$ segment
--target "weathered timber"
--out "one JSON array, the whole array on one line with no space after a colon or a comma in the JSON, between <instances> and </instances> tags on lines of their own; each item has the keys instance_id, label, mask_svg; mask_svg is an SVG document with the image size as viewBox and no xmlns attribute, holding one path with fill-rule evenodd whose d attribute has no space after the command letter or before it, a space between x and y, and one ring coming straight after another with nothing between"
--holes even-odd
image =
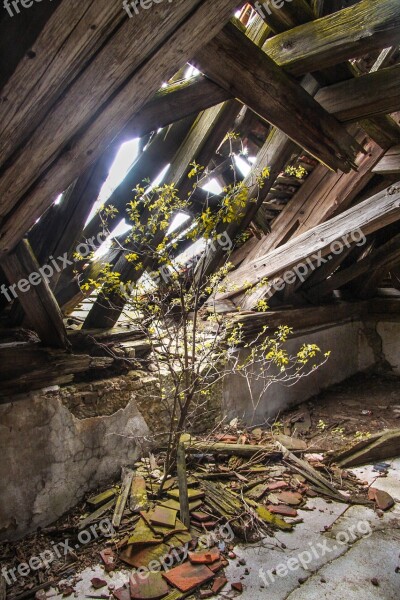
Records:
<instances>
[{"instance_id":1,"label":"weathered timber","mask_svg":"<svg viewBox=\"0 0 400 600\"><path fill-rule=\"evenodd\" d=\"M389 270L391 265L400 261L400 235L397 235L362 259L348 267L337 271L326 280L312 286L307 286L307 292L314 298L322 298L334 290L367 273L371 275L375 272L378 279L385 275ZM359 290L362 295L362 288Z\"/></svg>"},{"instance_id":2,"label":"weathered timber","mask_svg":"<svg viewBox=\"0 0 400 600\"><path fill-rule=\"evenodd\" d=\"M132 480L134 474L132 470L127 469L123 473L123 479L119 495L118 495L114 512L112 520L113 527L119 528L120 526L125 508L131 488Z\"/></svg>"},{"instance_id":3,"label":"weathered timber","mask_svg":"<svg viewBox=\"0 0 400 600\"><path fill-rule=\"evenodd\" d=\"M384 175L389 174L396 174L400 173L400 144L389 149L377 164L373 167L372 172L378 174Z\"/></svg>"},{"instance_id":4,"label":"weathered timber","mask_svg":"<svg viewBox=\"0 0 400 600\"><path fill-rule=\"evenodd\" d=\"M258 242L245 259L244 263L248 263L284 243L329 219L348 208L357 196L372 178L371 170L385 153L374 141L365 141L365 136L358 133L357 137L365 146L366 154L360 153L357 159L357 171L353 171L348 174L331 172L322 165L317 166L274 222L273 231L269 235Z\"/></svg>"},{"instance_id":5,"label":"weathered timber","mask_svg":"<svg viewBox=\"0 0 400 600\"><path fill-rule=\"evenodd\" d=\"M301 24L306 23L314 18L313 12L306 0L292 0L290 4L286 3L282 6L276 7L273 2L269 4L268 11L262 8L257 11L258 13L274 33L280 33ZM253 6L258 9L257 3L252 2Z\"/></svg>"},{"instance_id":6,"label":"weathered timber","mask_svg":"<svg viewBox=\"0 0 400 600\"><path fill-rule=\"evenodd\" d=\"M368 302L343 303L330 304L313 307L304 307L293 309L270 310L264 313L256 312L239 312L230 318L228 329L230 330L240 324L243 335L243 340L246 341L261 333L264 327L267 327L267 332L270 334L277 330L278 327L283 324L293 328L295 336L298 332L318 327L360 319L366 315L369 307Z\"/></svg>"},{"instance_id":7,"label":"weathered timber","mask_svg":"<svg viewBox=\"0 0 400 600\"><path fill-rule=\"evenodd\" d=\"M131 486L130 499L129 506L131 511L135 513L139 512L143 510L147 510L149 506L147 493L146 486L146 482L144 478L140 476L134 476L132 480Z\"/></svg>"},{"instance_id":8,"label":"weathered timber","mask_svg":"<svg viewBox=\"0 0 400 600\"><path fill-rule=\"evenodd\" d=\"M232 13L238 4L236 0L222 0L217 4L211 0L206 0L200 3L195 0L176 0L172 11L170 6L158 4L152 11L142 11L135 30L135 51L126 52L126 48L131 46L132 24L128 19L96 56L81 76L74 83L46 120L46 127L35 133L1 179L4 184L13 171L18 173L19 186L15 185L16 178L12 177L14 192L7 197L3 196L0 252L8 252L51 203L53 195L66 189L73 180L101 155L105 148L119 133L134 113L138 111L157 90L160 82L171 77L179 65L185 63L201 45L212 39ZM88 99L81 111L76 111L76 106L82 104L76 97ZM99 79L98 73L110 72L109 77ZM24 156L29 153L28 162L24 161ZM39 148L39 154L34 153L34 148Z\"/></svg>"},{"instance_id":9,"label":"weathered timber","mask_svg":"<svg viewBox=\"0 0 400 600\"><path fill-rule=\"evenodd\" d=\"M362 441L351 448L342 452L336 453L330 460L338 464L341 468L345 468L364 465L386 460L398 456L400 451L400 428L393 430L387 430L373 435L370 439Z\"/></svg>"},{"instance_id":10,"label":"weathered timber","mask_svg":"<svg viewBox=\"0 0 400 600\"><path fill-rule=\"evenodd\" d=\"M355 121L378 115L383 115L394 112L400 109L400 65L395 65L359 77L323 88L318 91L315 98L327 111L335 116L338 120L344 122Z\"/></svg>"},{"instance_id":11,"label":"weathered timber","mask_svg":"<svg viewBox=\"0 0 400 600\"><path fill-rule=\"evenodd\" d=\"M287 72L296 75L312 72L367 53L376 50L382 49L398 43L400 28L400 6L397 0L363 0L355 5L283 33L277 35L265 42L263 49L277 64L285 68Z\"/></svg>"},{"instance_id":12,"label":"weathered timber","mask_svg":"<svg viewBox=\"0 0 400 600\"><path fill-rule=\"evenodd\" d=\"M252 457L257 454L262 455L275 460L281 457L280 453L274 450L273 446L264 446L237 444L226 444L218 442L215 443L211 442L197 442L195 441L185 445L186 452L191 453L191 454L200 452L213 453L225 455L231 455L246 457Z\"/></svg>"},{"instance_id":13,"label":"weathered timber","mask_svg":"<svg viewBox=\"0 0 400 600\"><path fill-rule=\"evenodd\" d=\"M189 500L188 495L188 486L186 468L186 459L185 444L181 441L178 445L177 454L177 472L179 491L180 519L186 527L190 528Z\"/></svg>"},{"instance_id":14,"label":"weathered timber","mask_svg":"<svg viewBox=\"0 0 400 600\"><path fill-rule=\"evenodd\" d=\"M18 149L21 145L39 126L52 107L67 88L94 57L114 28L124 20L124 14L116 4L111 6L107 0L89 0L85 5L69 0L61 3L47 22L31 48L31 57L27 55L22 59L2 92L8 101L0 104L0 134L2 141L0 149L0 166L4 164ZM77 115L82 111L76 110L77 103L72 107ZM64 119L60 118L59 127Z\"/></svg>"},{"instance_id":15,"label":"weathered timber","mask_svg":"<svg viewBox=\"0 0 400 600\"><path fill-rule=\"evenodd\" d=\"M65 351L42 348L34 344L7 344L0 347L0 392L2 402L8 402L7 397L37 389L46 388L53 385L64 385L74 382L76 374L87 372L93 369L104 369L110 367L115 360L111 357L92 357L86 354L71 354Z\"/></svg>"},{"instance_id":16,"label":"weathered timber","mask_svg":"<svg viewBox=\"0 0 400 600\"><path fill-rule=\"evenodd\" d=\"M212 80L229 91L263 118L280 129L319 160L334 169L341 169L348 172L353 165L358 145L352 136L330 115L294 80L289 77L253 43L232 24L228 24L216 37L198 52L192 62Z\"/></svg>"},{"instance_id":17,"label":"weathered timber","mask_svg":"<svg viewBox=\"0 0 400 600\"><path fill-rule=\"evenodd\" d=\"M43 344L58 348L68 348L69 344L60 309L51 290L47 279L39 274L40 267L27 240L22 240L15 249L13 253L4 258L1 264L9 282L15 291L32 327L38 334ZM30 282L34 277L35 283Z\"/></svg>"},{"instance_id":18,"label":"weathered timber","mask_svg":"<svg viewBox=\"0 0 400 600\"><path fill-rule=\"evenodd\" d=\"M364 235L374 232L395 221L400 218L400 185L396 184L380 193L322 224L311 229L287 243L242 267L227 277L225 284L233 286L231 291L221 294L218 298L228 298L237 295L266 277L270 278L285 272L297 264L316 253L321 252L321 256L328 254L330 244L359 229L363 231Z\"/></svg>"}]
</instances>

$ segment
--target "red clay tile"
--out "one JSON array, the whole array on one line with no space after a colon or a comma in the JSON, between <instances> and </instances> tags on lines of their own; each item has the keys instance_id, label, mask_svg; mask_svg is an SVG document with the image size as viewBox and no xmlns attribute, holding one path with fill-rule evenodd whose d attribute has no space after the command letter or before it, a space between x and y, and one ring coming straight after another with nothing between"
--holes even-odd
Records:
<instances>
[{"instance_id":1,"label":"red clay tile","mask_svg":"<svg viewBox=\"0 0 400 600\"><path fill-rule=\"evenodd\" d=\"M201 552L189 552L188 556L190 561L194 564L210 564L216 562L220 557L220 553L218 549L215 548Z\"/></svg>"},{"instance_id":2,"label":"red clay tile","mask_svg":"<svg viewBox=\"0 0 400 600\"><path fill-rule=\"evenodd\" d=\"M212 579L214 575L213 571L209 569L206 565L194 565L189 562L186 562L172 569L167 572L163 573L163 577L172 585L177 588L182 592L187 592L192 590Z\"/></svg>"},{"instance_id":3,"label":"red clay tile","mask_svg":"<svg viewBox=\"0 0 400 600\"><path fill-rule=\"evenodd\" d=\"M160 572L150 572L143 574L146 576L142 576L137 572L133 572L130 578L130 594L132 599L137 600L159 600L168 594L169 588L167 583Z\"/></svg>"},{"instance_id":4,"label":"red clay tile","mask_svg":"<svg viewBox=\"0 0 400 600\"><path fill-rule=\"evenodd\" d=\"M156 506L154 510L150 515L150 521L152 524L164 526L173 529L175 526L177 515L177 510L176 510L162 506Z\"/></svg>"},{"instance_id":5,"label":"red clay tile","mask_svg":"<svg viewBox=\"0 0 400 600\"><path fill-rule=\"evenodd\" d=\"M124 586L113 591L113 596L118 600L131 600L131 597L128 584L125 584Z\"/></svg>"},{"instance_id":6,"label":"red clay tile","mask_svg":"<svg viewBox=\"0 0 400 600\"><path fill-rule=\"evenodd\" d=\"M219 593L226 584L227 583L227 579L226 578L221 576L222 577L217 577L214 581L213 585L212 586L212 592L215 594Z\"/></svg>"},{"instance_id":7,"label":"red clay tile","mask_svg":"<svg viewBox=\"0 0 400 600\"><path fill-rule=\"evenodd\" d=\"M374 501L379 509L384 511L388 510L394 506L394 501L390 494L382 490L374 488L370 488L368 492L368 498Z\"/></svg>"},{"instance_id":8,"label":"red clay tile","mask_svg":"<svg viewBox=\"0 0 400 600\"><path fill-rule=\"evenodd\" d=\"M243 590L243 586L241 582L232 582L231 585L232 589L241 593Z\"/></svg>"},{"instance_id":9,"label":"red clay tile","mask_svg":"<svg viewBox=\"0 0 400 600\"><path fill-rule=\"evenodd\" d=\"M277 496L278 500L285 504L291 505L295 506L300 504L303 500L303 496L300 493L296 492L284 491L277 494Z\"/></svg>"},{"instance_id":10,"label":"red clay tile","mask_svg":"<svg viewBox=\"0 0 400 600\"><path fill-rule=\"evenodd\" d=\"M100 552L100 555L103 562L104 563L106 572L110 572L114 570L116 566L116 559L112 549L110 548L106 548Z\"/></svg>"},{"instance_id":11,"label":"red clay tile","mask_svg":"<svg viewBox=\"0 0 400 600\"><path fill-rule=\"evenodd\" d=\"M284 481L279 481L275 482L268 484L268 490L271 491L288 487L288 483Z\"/></svg>"},{"instance_id":12,"label":"red clay tile","mask_svg":"<svg viewBox=\"0 0 400 600\"><path fill-rule=\"evenodd\" d=\"M293 508L288 506L282 505L271 505L267 506L267 508L272 514L277 514L289 517L294 517L298 515L297 511Z\"/></svg>"}]
</instances>

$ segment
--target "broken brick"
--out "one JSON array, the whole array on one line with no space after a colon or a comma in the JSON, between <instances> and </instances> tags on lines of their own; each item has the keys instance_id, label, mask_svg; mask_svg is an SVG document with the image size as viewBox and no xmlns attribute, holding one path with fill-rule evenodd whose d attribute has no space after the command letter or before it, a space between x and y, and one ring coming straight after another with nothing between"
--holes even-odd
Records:
<instances>
[{"instance_id":1,"label":"broken brick","mask_svg":"<svg viewBox=\"0 0 400 600\"><path fill-rule=\"evenodd\" d=\"M116 560L112 549L110 548L106 548L100 552L100 555L103 562L104 563L106 572L110 572L114 570L116 566Z\"/></svg>"},{"instance_id":2,"label":"broken brick","mask_svg":"<svg viewBox=\"0 0 400 600\"><path fill-rule=\"evenodd\" d=\"M212 590L213 594L218 594L226 584L227 583L227 579L225 577L221 576L222 577L217 577L214 581L212 586Z\"/></svg>"}]
</instances>

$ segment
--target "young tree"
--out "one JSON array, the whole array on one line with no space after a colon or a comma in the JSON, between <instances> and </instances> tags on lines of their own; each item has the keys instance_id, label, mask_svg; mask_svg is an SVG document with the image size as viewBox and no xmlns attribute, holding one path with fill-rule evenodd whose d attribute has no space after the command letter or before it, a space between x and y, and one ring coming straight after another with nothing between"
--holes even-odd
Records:
<instances>
[{"instance_id":1,"label":"young tree","mask_svg":"<svg viewBox=\"0 0 400 600\"><path fill-rule=\"evenodd\" d=\"M240 320L232 324L229 318L218 313L214 299L226 289L225 279L232 266L229 262L230 253L241 240L231 240L223 227L235 221L241 221L250 201L249 186L242 181L235 181L224 189L217 206L206 204L199 208L195 197L204 171L194 162L188 177L194 181L193 188L188 198L181 198L173 183L153 187L137 186L127 208L131 229L121 248L135 275L129 281L121 282L120 274L105 263L99 277L84 284L85 289L98 289L103 301L111 304L116 296L124 298L125 304L124 314L135 326L146 334L151 345L151 356L161 382L158 401L169 413L164 480L174 469L178 444L182 432L189 430L197 416L206 410L212 388L231 372L246 378L254 412L270 384L277 382L292 385L326 362L328 355L313 344L302 344L295 353L288 352L287 345L291 330L283 325L272 334L264 327L252 341L245 341ZM224 249L224 261L211 276L204 277L204 256L213 245ZM188 218L178 230L172 230L171 225L176 215L183 213ZM267 168L255 178L260 189L269 173ZM256 380L262 380L261 389L256 398L252 384ZM104 223L116 212L109 206L106 214L102 215ZM260 308L267 309L265 302Z\"/></svg>"}]
</instances>

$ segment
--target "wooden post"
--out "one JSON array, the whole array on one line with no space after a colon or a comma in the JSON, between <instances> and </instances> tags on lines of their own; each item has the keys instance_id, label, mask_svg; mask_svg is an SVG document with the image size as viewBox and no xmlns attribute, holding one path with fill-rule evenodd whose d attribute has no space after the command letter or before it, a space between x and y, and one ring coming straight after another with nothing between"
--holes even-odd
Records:
<instances>
[{"instance_id":1,"label":"wooden post","mask_svg":"<svg viewBox=\"0 0 400 600\"><path fill-rule=\"evenodd\" d=\"M185 446L183 442L179 442L177 453L177 471L179 490L180 514L180 519L186 527L190 527L189 503L188 496L188 492L186 468L186 463Z\"/></svg>"}]
</instances>

